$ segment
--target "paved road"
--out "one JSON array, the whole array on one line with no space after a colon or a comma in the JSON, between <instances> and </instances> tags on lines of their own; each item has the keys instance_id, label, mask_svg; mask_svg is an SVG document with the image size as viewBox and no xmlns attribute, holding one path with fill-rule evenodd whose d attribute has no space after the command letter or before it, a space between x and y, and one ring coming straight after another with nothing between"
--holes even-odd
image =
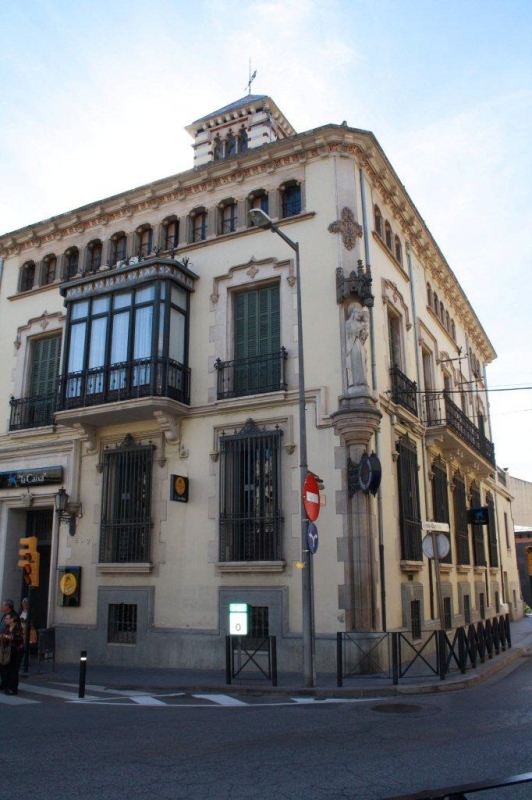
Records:
<instances>
[{"instance_id":1,"label":"paved road","mask_svg":"<svg viewBox=\"0 0 532 800\"><path fill-rule=\"evenodd\" d=\"M532 771L529 741L532 729L532 658L522 658L488 682L464 691L350 702L319 702L302 698L243 697L235 706L229 695L181 694L170 697L163 690L150 694L88 685L86 702L77 702L77 686L48 684L43 692L26 692L11 700L30 700L26 703L2 702L0 736L3 766L0 781L0 800L47 800L75 796L76 800L114 800L118 798L170 800L236 800L254 798L262 800L377 800L404 792ZM475 800L531 800L531 785L474 796Z\"/></svg>"}]
</instances>

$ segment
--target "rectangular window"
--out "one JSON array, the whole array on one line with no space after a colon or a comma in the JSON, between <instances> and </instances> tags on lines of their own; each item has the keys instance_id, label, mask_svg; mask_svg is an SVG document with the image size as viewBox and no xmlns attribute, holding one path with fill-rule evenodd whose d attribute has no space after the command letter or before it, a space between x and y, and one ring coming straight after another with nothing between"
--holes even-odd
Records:
<instances>
[{"instance_id":1,"label":"rectangular window","mask_svg":"<svg viewBox=\"0 0 532 800\"><path fill-rule=\"evenodd\" d=\"M137 638L137 605L120 603L122 604L109 604L108 609L108 643L127 644L136 644Z\"/></svg>"},{"instance_id":2,"label":"rectangular window","mask_svg":"<svg viewBox=\"0 0 532 800\"><path fill-rule=\"evenodd\" d=\"M115 448L104 452L102 510L100 534L100 563L146 563L150 562L151 500L152 466L153 446L136 445L131 436L127 436L123 444Z\"/></svg>"},{"instance_id":3,"label":"rectangular window","mask_svg":"<svg viewBox=\"0 0 532 800\"><path fill-rule=\"evenodd\" d=\"M411 625L411 631L413 639L421 639L421 605L419 600L414 600L410 602Z\"/></svg>"},{"instance_id":4,"label":"rectangular window","mask_svg":"<svg viewBox=\"0 0 532 800\"><path fill-rule=\"evenodd\" d=\"M440 522L449 524L450 520L448 498L448 486L446 469L443 463L437 461L434 462L432 471L433 477L432 485L433 507L434 520ZM452 554L450 549L448 555L439 560L443 563L452 563Z\"/></svg>"},{"instance_id":5,"label":"rectangular window","mask_svg":"<svg viewBox=\"0 0 532 800\"><path fill-rule=\"evenodd\" d=\"M420 504L418 470L417 453L415 445L407 436L397 443L397 450L399 454L397 463L398 471L399 504L401 540L401 558L407 560L422 561L421 539L422 525L420 511Z\"/></svg>"},{"instance_id":6,"label":"rectangular window","mask_svg":"<svg viewBox=\"0 0 532 800\"><path fill-rule=\"evenodd\" d=\"M221 211L221 232L222 234L236 231L237 221L237 208L236 204L232 203L223 207Z\"/></svg>"},{"instance_id":7,"label":"rectangular window","mask_svg":"<svg viewBox=\"0 0 532 800\"><path fill-rule=\"evenodd\" d=\"M30 358L30 367L27 397L11 401L11 409L10 430L39 427L53 424L54 412L56 408L56 398L61 342L60 335L31 341Z\"/></svg>"},{"instance_id":8,"label":"rectangular window","mask_svg":"<svg viewBox=\"0 0 532 800\"><path fill-rule=\"evenodd\" d=\"M445 630L451 630L453 626L452 622L452 618L451 597L443 597L443 610Z\"/></svg>"},{"instance_id":9,"label":"rectangular window","mask_svg":"<svg viewBox=\"0 0 532 800\"><path fill-rule=\"evenodd\" d=\"M498 551L497 532L496 520L494 503L492 495L488 495L486 499L486 503L488 510L488 533L489 555L490 566L496 569L499 565Z\"/></svg>"},{"instance_id":10,"label":"rectangular window","mask_svg":"<svg viewBox=\"0 0 532 800\"><path fill-rule=\"evenodd\" d=\"M388 338L389 344L390 366L393 367L403 368L402 350L401 343L401 318L389 309L388 310Z\"/></svg>"},{"instance_id":11,"label":"rectangular window","mask_svg":"<svg viewBox=\"0 0 532 800\"><path fill-rule=\"evenodd\" d=\"M485 594L480 592L479 597L479 609L480 617L481 619L485 619L486 613Z\"/></svg>"},{"instance_id":12,"label":"rectangular window","mask_svg":"<svg viewBox=\"0 0 532 800\"><path fill-rule=\"evenodd\" d=\"M192 242L198 242L206 239L207 229L207 212L198 212L192 219Z\"/></svg>"},{"instance_id":13,"label":"rectangular window","mask_svg":"<svg viewBox=\"0 0 532 800\"><path fill-rule=\"evenodd\" d=\"M475 566L486 566L486 562L484 538L484 525L472 525L473 541L474 563ZM481 499L480 490L475 485L471 489L471 507L476 508L481 506Z\"/></svg>"},{"instance_id":14,"label":"rectangular window","mask_svg":"<svg viewBox=\"0 0 532 800\"><path fill-rule=\"evenodd\" d=\"M510 536L509 531L508 516L507 512L504 512L504 524L505 532L506 546L509 551L511 548Z\"/></svg>"},{"instance_id":15,"label":"rectangular window","mask_svg":"<svg viewBox=\"0 0 532 800\"><path fill-rule=\"evenodd\" d=\"M234 298L234 355L233 396L248 395L280 390L281 386L280 335L280 305L279 284L252 291L237 293Z\"/></svg>"},{"instance_id":16,"label":"rectangular window","mask_svg":"<svg viewBox=\"0 0 532 800\"><path fill-rule=\"evenodd\" d=\"M470 594L463 594L463 606L464 620L464 624L467 625L471 624L471 611Z\"/></svg>"},{"instance_id":17,"label":"rectangular window","mask_svg":"<svg viewBox=\"0 0 532 800\"><path fill-rule=\"evenodd\" d=\"M248 420L243 429L233 435L222 435L220 441L221 460L220 475L220 561L268 561L281 559L282 508L281 503L281 431L277 429L272 431L260 430L252 420Z\"/></svg>"},{"instance_id":18,"label":"rectangular window","mask_svg":"<svg viewBox=\"0 0 532 800\"><path fill-rule=\"evenodd\" d=\"M455 533L456 553L457 563L463 565L470 565L470 559L466 497L466 492L464 479L457 473L454 478L453 495L453 502Z\"/></svg>"}]
</instances>

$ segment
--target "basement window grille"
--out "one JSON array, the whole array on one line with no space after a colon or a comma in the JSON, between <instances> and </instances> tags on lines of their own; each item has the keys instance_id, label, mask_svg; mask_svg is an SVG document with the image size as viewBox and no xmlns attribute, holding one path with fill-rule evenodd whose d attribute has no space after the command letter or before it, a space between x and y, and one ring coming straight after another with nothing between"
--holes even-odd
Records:
<instances>
[{"instance_id":1,"label":"basement window grille","mask_svg":"<svg viewBox=\"0 0 532 800\"><path fill-rule=\"evenodd\" d=\"M137 604L109 604L108 611L108 643L127 644L136 644L137 638Z\"/></svg>"}]
</instances>

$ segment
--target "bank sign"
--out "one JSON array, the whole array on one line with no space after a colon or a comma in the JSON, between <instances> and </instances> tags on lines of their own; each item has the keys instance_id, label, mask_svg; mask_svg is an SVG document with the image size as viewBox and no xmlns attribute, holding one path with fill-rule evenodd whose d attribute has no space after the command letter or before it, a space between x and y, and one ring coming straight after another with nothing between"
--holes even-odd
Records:
<instances>
[{"instance_id":1,"label":"bank sign","mask_svg":"<svg viewBox=\"0 0 532 800\"><path fill-rule=\"evenodd\" d=\"M4 489L17 488L60 483L63 481L63 468L59 466L30 469L17 469L7 472L0 472L0 489Z\"/></svg>"}]
</instances>

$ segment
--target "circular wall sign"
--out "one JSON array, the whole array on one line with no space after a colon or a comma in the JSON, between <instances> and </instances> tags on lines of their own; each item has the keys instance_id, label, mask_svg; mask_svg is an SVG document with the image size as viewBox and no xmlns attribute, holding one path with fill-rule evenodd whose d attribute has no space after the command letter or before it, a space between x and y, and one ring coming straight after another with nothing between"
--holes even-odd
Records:
<instances>
[{"instance_id":1,"label":"circular wall sign","mask_svg":"<svg viewBox=\"0 0 532 800\"><path fill-rule=\"evenodd\" d=\"M60 591L66 596L70 596L74 594L76 590L77 586L77 580L73 574L66 572L61 578L59 583Z\"/></svg>"}]
</instances>

